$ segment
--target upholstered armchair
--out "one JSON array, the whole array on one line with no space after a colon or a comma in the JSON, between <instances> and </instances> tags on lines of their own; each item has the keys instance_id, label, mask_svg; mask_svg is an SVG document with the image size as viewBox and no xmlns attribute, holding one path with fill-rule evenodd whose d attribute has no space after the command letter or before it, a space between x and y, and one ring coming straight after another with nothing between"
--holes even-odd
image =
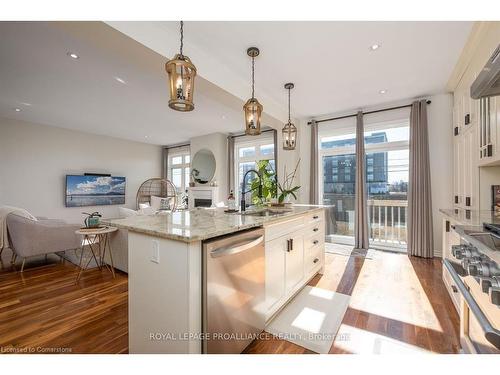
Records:
<instances>
[{"instance_id":1,"label":"upholstered armchair","mask_svg":"<svg viewBox=\"0 0 500 375\"><path fill-rule=\"evenodd\" d=\"M77 224L69 224L61 220L47 219L32 220L13 214L9 214L6 219L10 245L14 253L13 262L18 257L24 258L21 268L21 272L23 272L26 258L38 255L46 255L52 253L80 248L81 244L81 238L74 232L81 227Z\"/></svg>"}]
</instances>

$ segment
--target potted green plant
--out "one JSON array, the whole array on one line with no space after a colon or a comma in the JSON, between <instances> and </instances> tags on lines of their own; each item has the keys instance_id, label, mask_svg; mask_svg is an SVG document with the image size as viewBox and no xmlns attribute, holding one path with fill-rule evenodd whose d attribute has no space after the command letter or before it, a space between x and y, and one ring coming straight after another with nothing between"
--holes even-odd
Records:
<instances>
[{"instance_id":1,"label":"potted green plant","mask_svg":"<svg viewBox=\"0 0 500 375\"><path fill-rule=\"evenodd\" d=\"M257 178L252 179L251 183L252 193L252 204L260 204L264 201L276 206L283 206L289 201L290 195L297 199L296 193L300 188L300 186L293 186L300 160L299 159L292 173L287 174L286 165L284 168L284 178L282 184L278 181L275 170L269 160L263 160L256 163L256 168L260 175L262 180L262 197L258 197L258 192L259 179Z\"/></svg>"}]
</instances>

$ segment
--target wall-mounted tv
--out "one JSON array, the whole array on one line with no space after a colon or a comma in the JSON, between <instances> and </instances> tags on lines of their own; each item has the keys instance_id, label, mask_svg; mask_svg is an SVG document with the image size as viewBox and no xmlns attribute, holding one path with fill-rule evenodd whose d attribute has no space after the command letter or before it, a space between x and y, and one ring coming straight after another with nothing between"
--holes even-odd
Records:
<instances>
[{"instance_id":1,"label":"wall-mounted tv","mask_svg":"<svg viewBox=\"0 0 500 375\"><path fill-rule=\"evenodd\" d=\"M125 189L126 181L125 177L104 176L94 175L66 175L66 192L65 201L66 207L81 207L86 206L109 205L125 204Z\"/></svg>"}]
</instances>

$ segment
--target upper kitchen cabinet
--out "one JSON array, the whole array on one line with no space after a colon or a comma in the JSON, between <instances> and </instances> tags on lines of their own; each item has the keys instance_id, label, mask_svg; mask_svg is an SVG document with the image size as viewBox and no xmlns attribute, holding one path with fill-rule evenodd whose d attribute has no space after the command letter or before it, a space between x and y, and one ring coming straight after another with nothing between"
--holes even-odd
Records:
<instances>
[{"instance_id":1,"label":"upper kitchen cabinet","mask_svg":"<svg viewBox=\"0 0 500 375\"><path fill-rule=\"evenodd\" d=\"M474 83L496 49L500 40L500 28L497 24L480 22L476 24L471 39L476 43L467 44L465 48L450 81L449 89L453 91L454 100L452 132L453 136L453 199L455 207L473 210L484 206L480 201L488 202L491 198L489 191L486 187L494 181L485 182L485 188L480 185L480 167L500 166L500 100L498 96L478 99L473 99L471 95L471 87ZM474 87L475 94L484 91L484 86L476 83Z\"/></svg>"}]
</instances>

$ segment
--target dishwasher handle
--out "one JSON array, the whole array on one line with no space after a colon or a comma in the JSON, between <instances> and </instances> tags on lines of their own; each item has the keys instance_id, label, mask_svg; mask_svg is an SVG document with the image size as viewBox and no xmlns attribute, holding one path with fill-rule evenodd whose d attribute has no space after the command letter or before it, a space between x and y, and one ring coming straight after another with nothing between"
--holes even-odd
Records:
<instances>
[{"instance_id":1,"label":"dishwasher handle","mask_svg":"<svg viewBox=\"0 0 500 375\"><path fill-rule=\"evenodd\" d=\"M210 256L213 258L236 254L250 249L254 247L263 242L264 237L262 235L257 237L252 238L248 241L246 241L219 248L210 252Z\"/></svg>"}]
</instances>

